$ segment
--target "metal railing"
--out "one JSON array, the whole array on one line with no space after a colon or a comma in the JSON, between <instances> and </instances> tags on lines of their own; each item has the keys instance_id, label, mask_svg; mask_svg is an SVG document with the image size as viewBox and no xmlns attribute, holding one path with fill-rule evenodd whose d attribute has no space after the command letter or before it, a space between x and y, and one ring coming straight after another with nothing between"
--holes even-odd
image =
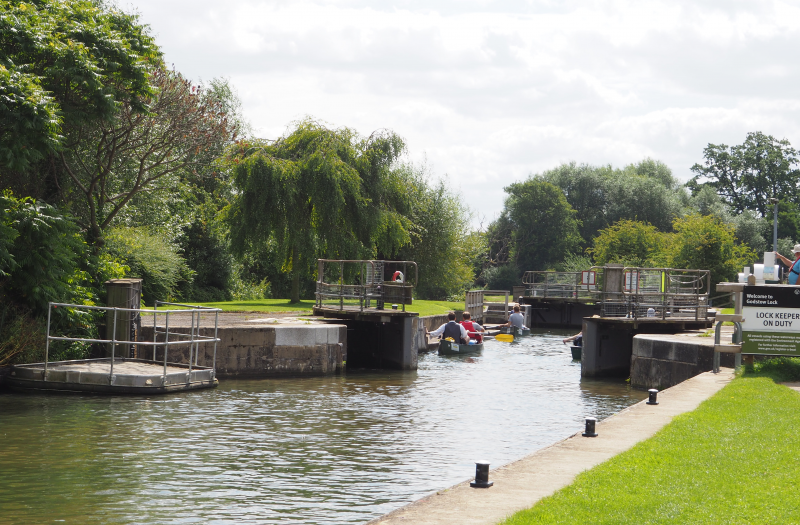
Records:
<instances>
[{"instance_id":1,"label":"metal railing","mask_svg":"<svg viewBox=\"0 0 800 525\"><path fill-rule=\"evenodd\" d=\"M526 296L547 299L562 299L602 304L603 317L622 317L638 319L644 317L665 319L670 318L685 318L704 319L707 314L710 291L710 270L662 268L620 267L593 267L588 270L579 272L530 271L523 275Z\"/></svg>"},{"instance_id":2,"label":"metal railing","mask_svg":"<svg viewBox=\"0 0 800 525\"><path fill-rule=\"evenodd\" d=\"M522 281L526 289L526 295L533 297L571 299L599 300L598 282L602 282L602 267L594 267L587 271L569 272L543 271L526 271Z\"/></svg>"},{"instance_id":3,"label":"metal railing","mask_svg":"<svg viewBox=\"0 0 800 525\"><path fill-rule=\"evenodd\" d=\"M156 301L152 310L137 308L103 307L50 302L48 310L46 344L43 376L47 378L47 373L49 358L50 341L63 341L108 344L111 350L109 381L113 381L113 373L116 356L116 348L120 345L153 346L153 356L152 363L156 363L156 351L158 347L164 347L163 366L163 377L167 376L168 351L170 346L189 345L189 374L192 369L192 359L194 355L194 366L198 367L199 344L213 342L214 346L211 370L215 370L215 365L218 339L218 321L220 309L215 308ZM89 310L109 312L113 312L112 316L111 339L68 337L51 335L51 314L53 309L58 307L82 310ZM154 322L153 341L122 340L117 338L117 314L125 312L140 314L144 312L153 314ZM169 331L169 315L178 313L191 313L190 334ZM200 335L200 313L215 313L213 337ZM166 315L165 331L157 331L157 315ZM184 307L183 309L157 310L158 304L163 305ZM158 334L164 335L164 341L158 342ZM179 339L170 341L171 335Z\"/></svg>"},{"instance_id":4,"label":"metal railing","mask_svg":"<svg viewBox=\"0 0 800 525\"><path fill-rule=\"evenodd\" d=\"M402 310L405 311L406 297L410 295L418 282L418 268L416 263L412 261L350 260L318 259L318 274L315 293L315 307L334 306L343 311L346 307L362 310L372 307L373 303L377 309L382 309L386 299L397 299L402 305ZM385 277L385 270L394 268L402 274L402 280L390 280ZM387 293L387 289L395 293L399 289L399 294ZM413 280L409 270L413 268Z\"/></svg>"}]
</instances>

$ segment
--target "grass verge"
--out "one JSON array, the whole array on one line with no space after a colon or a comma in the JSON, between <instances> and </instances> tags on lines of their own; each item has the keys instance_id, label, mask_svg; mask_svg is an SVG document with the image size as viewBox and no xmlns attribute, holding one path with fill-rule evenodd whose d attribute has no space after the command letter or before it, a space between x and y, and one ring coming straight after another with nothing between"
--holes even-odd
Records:
<instances>
[{"instance_id":1,"label":"grass verge","mask_svg":"<svg viewBox=\"0 0 800 525\"><path fill-rule=\"evenodd\" d=\"M291 303L286 299L264 299L262 300L197 303L201 305L217 308L230 312L296 312L310 314L313 309L314 301L302 301L298 303ZM464 302L414 300L413 304L406 307L407 311L416 312L421 316L445 314L456 309L463 310Z\"/></svg>"},{"instance_id":2,"label":"grass verge","mask_svg":"<svg viewBox=\"0 0 800 525\"><path fill-rule=\"evenodd\" d=\"M573 484L542 500L532 508L511 516L502 525L581 523L621 524L662 524L795 523L799 521L796 488L800 482L800 434L796 431L800 418L800 394L773 382L769 369L753 372L760 375L739 377L692 412L679 416L652 438L578 476Z\"/></svg>"}]
</instances>

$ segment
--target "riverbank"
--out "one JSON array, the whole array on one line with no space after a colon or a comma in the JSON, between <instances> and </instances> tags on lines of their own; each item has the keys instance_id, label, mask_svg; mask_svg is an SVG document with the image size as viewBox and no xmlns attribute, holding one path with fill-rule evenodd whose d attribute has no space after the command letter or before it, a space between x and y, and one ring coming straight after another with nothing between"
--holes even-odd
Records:
<instances>
[{"instance_id":1,"label":"riverbank","mask_svg":"<svg viewBox=\"0 0 800 525\"><path fill-rule=\"evenodd\" d=\"M530 508L539 500L572 483L580 473L606 461L654 435L677 416L696 409L701 402L709 398L729 383L733 377L732 369L725 369L719 374L703 373L659 394L659 405L653 406L640 402L597 424L598 438L583 438L580 431L568 438L517 461L491 471L490 479L495 485L488 489L472 489L467 481L436 493L370 522L374 525L388 525L411 523L423 525L458 524L491 524L498 523L514 512ZM596 521L602 514L586 521Z\"/></svg>"},{"instance_id":2,"label":"riverbank","mask_svg":"<svg viewBox=\"0 0 800 525\"><path fill-rule=\"evenodd\" d=\"M598 523L619 524L662 523L797 523L796 488L800 479L800 438L796 430L800 408L800 398L795 391L797 383L782 386L768 377L744 377L737 379L694 411L676 420L654 438L578 477L572 485L505 521L503 525Z\"/></svg>"}]
</instances>

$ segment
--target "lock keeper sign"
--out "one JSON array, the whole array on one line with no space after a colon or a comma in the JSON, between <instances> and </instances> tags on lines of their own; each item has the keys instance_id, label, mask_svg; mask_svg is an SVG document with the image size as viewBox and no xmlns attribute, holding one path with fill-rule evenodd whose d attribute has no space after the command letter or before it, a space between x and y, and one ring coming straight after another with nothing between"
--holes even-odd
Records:
<instances>
[{"instance_id":1,"label":"lock keeper sign","mask_svg":"<svg viewBox=\"0 0 800 525\"><path fill-rule=\"evenodd\" d=\"M745 286L743 290L742 323L743 339L742 354L785 355L800 356L800 286Z\"/></svg>"}]
</instances>

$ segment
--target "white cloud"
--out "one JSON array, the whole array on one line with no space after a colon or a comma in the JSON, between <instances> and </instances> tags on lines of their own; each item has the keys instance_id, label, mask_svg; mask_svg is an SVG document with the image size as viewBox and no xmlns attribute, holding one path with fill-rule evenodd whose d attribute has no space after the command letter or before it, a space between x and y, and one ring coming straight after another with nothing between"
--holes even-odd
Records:
<instances>
[{"instance_id":1,"label":"white cloud","mask_svg":"<svg viewBox=\"0 0 800 525\"><path fill-rule=\"evenodd\" d=\"M709 143L741 144L747 132L759 130L800 144L800 103L795 93L800 77L793 55L800 42L800 6L795 2L711 1L540 1L518 2L462 1L386 3L359 1L232 1L225 4L203 0L142 0L134 7L152 28L170 63L192 78L229 77L240 93L247 117L262 136L274 137L285 131L288 122L309 115L368 134L376 128L391 128L407 140L411 158L427 158L436 173L447 175L480 215L491 218L502 208L503 186L566 161L621 165L649 156L666 162L678 177L689 178L691 165L702 160L702 149Z\"/></svg>"}]
</instances>

